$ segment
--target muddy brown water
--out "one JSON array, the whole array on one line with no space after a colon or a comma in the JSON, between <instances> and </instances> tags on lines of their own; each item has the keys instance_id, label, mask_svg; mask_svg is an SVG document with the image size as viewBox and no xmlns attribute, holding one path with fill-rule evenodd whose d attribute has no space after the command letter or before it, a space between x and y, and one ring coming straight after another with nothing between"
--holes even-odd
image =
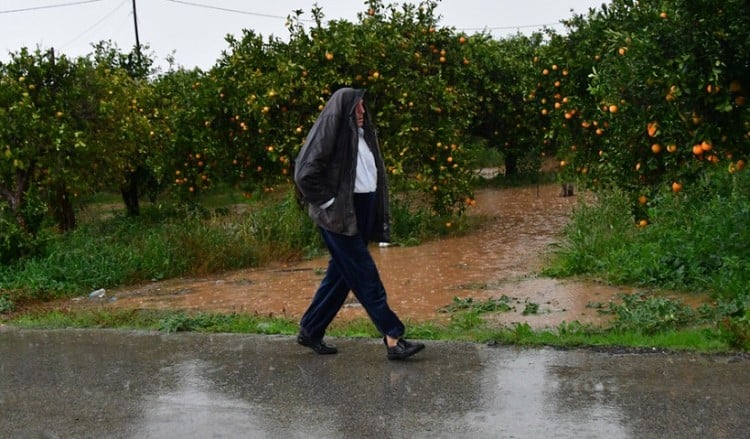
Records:
<instances>
[{"instance_id":1,"label":"muddy brown water","mask_svg":"<svg viewBox=\"0 0 750 439\"><path fill-rule=\"evenodd\" d=\"M527 323L534 328L555 327L562 322L576 321L598 325L606 322L607 317L589 304L607 303L619 294L633 292L628 288L615 287L589 281L551 279L538 276L552 244L559 241L572 209L577 202L576 197L561 197L559 185L543 185L519 188L479 190L476 194L477 204L469 210L469 215L482 215L487 218L479 229L465 236L441 239L410 247L373 245L371 249L393 309L407 322L446 321L451 315L441 311L456 298L484 301L489 299L510 298L511 311L493 313L487 317L497 324ZM298 319L305 310L323 275L328 258L322 257L297 263L240 270L204 278L182 278L109 291L104 299L93 301L86 296L65 301L61 307L95 306L119 309L173 309L249 313ZM337 317L338 321L367 317L352 295ZM527 303L538 304L537 314L522 315Z\"/></svg>"}]
</instances>

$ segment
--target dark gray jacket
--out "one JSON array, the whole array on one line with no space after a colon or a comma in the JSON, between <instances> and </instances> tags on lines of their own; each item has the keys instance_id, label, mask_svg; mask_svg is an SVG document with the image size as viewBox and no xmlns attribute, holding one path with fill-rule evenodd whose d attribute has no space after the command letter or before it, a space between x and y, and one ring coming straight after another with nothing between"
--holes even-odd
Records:
<instances>
[{"instance_id":1,"label":"dark gray jacket","mask_svg":"<svg viewBox=\"0 0 750 439\"><path fill-rule=\"evenodd\" d=\"M358 137L356 119L354 109L357 103L364 96L364 90L344 88L336 91L331 97L311 129L295 161L294 180L305 201L308 205L308 212L314 223L323 229L336 233L352 236L358 234L353 199L358 147ZM373 153L378 171L376 196L377 200L374 225L371 236L366 237L371 241L390 242L388 191L384 163L375 132L367 112L365 113L364 130L365 140ZM335 203L323 210L321 206L335 197Z\"/></svg>"}]
</instances>

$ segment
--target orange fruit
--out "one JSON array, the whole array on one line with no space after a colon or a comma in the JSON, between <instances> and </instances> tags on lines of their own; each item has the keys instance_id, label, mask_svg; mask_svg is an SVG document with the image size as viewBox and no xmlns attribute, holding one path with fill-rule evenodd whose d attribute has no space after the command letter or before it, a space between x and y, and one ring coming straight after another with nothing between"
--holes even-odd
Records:
<instances>
[{"instance_id":1,"label":"orange fruit","mask_svg":"<svg viewBox=\"0 0 750 439\"><path fill-rule=\"evenodd\" d=\"M701 149L706 152L711 150L712 148L712 144L707 141L703 141L700 145Z\"/></svg>"},{"instance_id":2,"label":"orange fruit","mask_svg":"<svg viewBox=\"0 0 750 439\"><path fill-rule=\"evenodd\" d=\"M737 161L736 166L737 170L740 171L744 169L746 164L744 160L741 159Z\"/></svg>"},{"instance_id":3,"label":"orange fruit","mask_svg":"<svg viewBox=\"0 0 750 439\"><path fill-rule=\"evenodd\" d=\"M678 182L673 182L671 187L673 192L675 193L679 193L682 189L682 184L681 184Z\"/></svg>"},{"instance_id":4,"label":"orange fruit","mask_svg":"<svg viewBox=\"0 0 750 439\"><path fill-rule=\"evenodd\" d=\"M639 221L638 226L641 227L646 227L648 225L648 221L645 219L643 219Z\"/></svg>"},{"instance_id":5,"label":"orange fruit","mask_svg":"<svg viewBox=\"0 0 750 439\"><path fill-rule=\"evenodd\" d=\"M658 129L658 123L654 121L647 124L647 132L650 137L654 137L655 136Z\"/></svg>"},{"instance_id":6,"label":"orange fruit","mask_svg":"<svg viewBox=\"0 0 750 439\"><path fill-rule=\"evenodd\" d=\"M652 143L651 149L654 154L659 154L661 151L661 145L657 143L653 144Z\"/></svg>"},{"instance_id":7,"label":"orange fruit","mask_svg":"<svg viewBox=\"0 0 750 439\"><path fill-rule=\"evenodd\" d=\"M645 195L641 195L638 199L639 204L644 205L648 202L647 197Z\"/></svg>"},{"instance_id":8,"label":"orange fruit","mask_svg":"<svg viewBox=\"0 0 750 439\"><path fill-rule=\"evenodd\" d=\"M667 150L669 153L673 153L676 152L677 148L678 147L674 144L671 144L667 146Z\"/></svg>"},{"instance_id":9,"label":"orange fruit","mask_svg":"<svg viewBox=\"0 0 750 439\"><path fill-rule=\"evenodd\" d=\"M609 106L609 112L612 113L617 113L618 109L618 106L613 104Z\"/></svg>"},{"instance_id":10,"label":"orange fruit","mask_svg":"<svg viewBox=\"0 0 750 439\"><path fill-rule=\"evenodd\" d=\"M692 152L697 156L698 156L702 155L704 151L701 146L700 144L697 144L692 147Z\"/></svg>"}]
</instances>

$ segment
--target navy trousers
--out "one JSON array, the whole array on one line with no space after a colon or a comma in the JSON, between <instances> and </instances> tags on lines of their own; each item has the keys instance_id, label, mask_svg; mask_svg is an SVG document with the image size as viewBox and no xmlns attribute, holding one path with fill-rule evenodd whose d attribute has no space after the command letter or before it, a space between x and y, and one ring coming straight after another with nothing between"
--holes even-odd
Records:
<instances>
[{"instance_id":1,"label":"navy trousers","mask_svg":"<svg viewBox=\"0 0 750 439\"><path fill-rule=\"evenodd\" d=\"M375 199L375 193L362 194L356 193L354 197L359 234L355 236L347 236L320 229L321 234L331 256L326 273L309 307L301 319L300 330L303 335L314 340L322 339L327 328L343 305L350 291L352 291L380 333L399 339L404 333L405 327L388 305L384 286L381 281L377 268L367 246L369 233L371 229Z\"/></svg>"}]
</instances>

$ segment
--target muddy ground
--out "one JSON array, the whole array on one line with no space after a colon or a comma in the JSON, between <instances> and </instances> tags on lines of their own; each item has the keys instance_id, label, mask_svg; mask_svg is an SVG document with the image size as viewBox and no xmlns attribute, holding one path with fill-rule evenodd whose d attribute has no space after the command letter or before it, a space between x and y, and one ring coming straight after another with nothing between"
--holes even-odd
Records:
<instances>
[{"instance_id":1,"label":"muddy ground","mask_svg":"<svg viewBox=\"0 0 750 439\"><path fill-rule=\"evenodd\" d=\"M598 325L605 323L609 317L599 312L598 306L634 290L588 281L551 279L537 275L555 242L559 242L571 211L577 203L577 197L560 197L560 186L553 184L518 188L481 190L476 193L477 204L469 210L468 215L482 215L487 219L479 229L465 236L434 240L414 247L373 245L371 249L387 291L390 304L403 320L412 322L445 321L450 315L443 310L457 298L477 302L507 296L512 307L510 311L492 314L488 318L498 324L526 323L535 328L556 327L562 322L576 321ZM52 306L65 309L95 308L116 309L174 309L200 311L249 313L298 319L305 310L323 275L327 262L327 256L302 262L234 271L203 278L184 278L155 282L107 291L102 299L91 299L86 295L57 302ZM337 321L367 316L351 295ZM537 304L536 314L522 315L528 304Z\"/></svg>"}]
</instances>

